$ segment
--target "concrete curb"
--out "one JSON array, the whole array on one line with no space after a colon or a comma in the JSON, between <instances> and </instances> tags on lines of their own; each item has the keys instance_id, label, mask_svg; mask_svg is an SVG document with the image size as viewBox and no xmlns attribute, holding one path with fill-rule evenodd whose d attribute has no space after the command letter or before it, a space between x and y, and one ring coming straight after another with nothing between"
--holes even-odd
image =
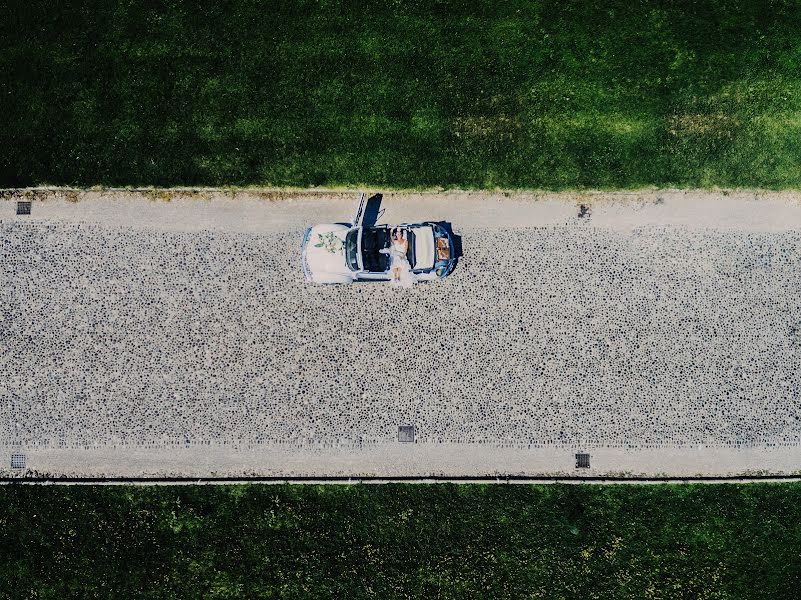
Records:
<instances>
[{"instance_id":1,"label":"concrete curb","mask_svg":"<svg viewBox=\"0 0 801 600\"><path fill-rule=\"evenodd\" d=\"M502 477L453 478L405 478L401 477L389 478L352 478L348 477L306 478L157 478L101 479L47 478L0 478L0 485L67 485L82 486L93 485L116 486L130 485L143 486L230 485L375 485L398 484L423 485L441 484L478 485L553 485L557 484L572 485L664 485L800 483L801 476L746 476L733 478L721 477L708 477L686 478L676 477L654 478L560 477L540 478Z\"/></svg>"}]
</instances>

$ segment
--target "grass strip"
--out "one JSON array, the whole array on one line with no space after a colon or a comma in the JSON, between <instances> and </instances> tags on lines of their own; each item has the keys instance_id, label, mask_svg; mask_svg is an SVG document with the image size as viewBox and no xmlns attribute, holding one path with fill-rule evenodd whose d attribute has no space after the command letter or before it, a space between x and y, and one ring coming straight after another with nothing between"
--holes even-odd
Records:
<instances>
[{"instance_id":1,"label":"grass strip","mask_svg":"<svg viewBox=\"0 0 801 600\"><path fill-rule=\"evenodd\" d=\"M359 0L221 1L86 0L74 3L9 0L0 11L4 25L0 43L0 107L0 187L38 184L342 186L581 189L653 186L791 188L801 185L801 3L787 0L613 0L578 2L555 0L407 1Z\"/></svg>"},{"instance_id":2,"label":"grass strip","mask_svg":"<svg viewBox=\"0 0 801 600\"><path fill-rule=\"evenodd\" d=\"M0 598L166 598L342 597L541 598L796 598L801 582L801 484L608 486L440 485L272 486L35 487L10 485L0 487Z\"/></svg>"}]
</instances>

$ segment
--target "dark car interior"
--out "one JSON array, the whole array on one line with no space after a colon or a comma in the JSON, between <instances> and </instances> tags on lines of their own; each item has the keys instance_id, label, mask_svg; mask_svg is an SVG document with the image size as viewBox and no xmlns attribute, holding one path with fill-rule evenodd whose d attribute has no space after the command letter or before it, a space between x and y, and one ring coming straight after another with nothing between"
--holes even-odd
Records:
<instances>
[{"instance_id":1,"label":"dark car interior","mask_svg":"<svg viewBox=\"0 0 801 600\"><path fill-rule=\"evenodd\" d=\"M391 260L389 255L380 253L380 250L390 247L391 243L390 234L390 229L386 227L364 227L362 233L362 258L363 266L366 271L378 273L388 271ZM409 243L409 248L407 252L407 258L413 269L415 262L414 249L415 245L414 234L411 230L407 230L407 236Z\"/></svg>"}]
</instances>

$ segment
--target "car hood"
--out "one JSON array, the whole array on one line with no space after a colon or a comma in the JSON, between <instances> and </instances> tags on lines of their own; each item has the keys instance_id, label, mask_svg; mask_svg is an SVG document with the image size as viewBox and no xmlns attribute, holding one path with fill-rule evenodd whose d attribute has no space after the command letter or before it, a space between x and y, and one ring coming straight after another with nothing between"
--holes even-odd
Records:
<instances>
[{"instance_id":1,"label":"car hood","mask_svg":"<svg viewBox=\"0 0 801 600\"><path fill-rule=\"evenodd\" d=\"M312 279L328 274L335 275L352 276L352 271L347 267L344 249L344 243L349 227L332 224L325 224L312 227L305 249L305 255L306 263L312 275Z\"/></svg>"}]
</instances>

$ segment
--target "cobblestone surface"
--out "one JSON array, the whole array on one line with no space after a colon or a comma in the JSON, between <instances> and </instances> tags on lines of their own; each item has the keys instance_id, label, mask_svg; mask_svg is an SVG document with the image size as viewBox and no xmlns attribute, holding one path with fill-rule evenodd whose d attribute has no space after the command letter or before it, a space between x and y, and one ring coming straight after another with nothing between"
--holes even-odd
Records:
<instances>
[{"instance_id":1,"label":"cobblestone surface","mask_svg":"<svg viewBox=\"0 0 801 600\"><path fill-rule=\"evenodd\" d=\"M173 232L93 224L12 221L0 224L0 393L8 413L0 432L7 443L70 447L91 444L277 443L292 446L350 446L397 439L399 424L415 424L418 441L633 447L692 444L799 444L801 421L801 231L755 232L648 227L627 232L581 226L530 228L462 228L464 255L448 281L398 291L380 283L337 287L306 287L297 264L302 228L261 235L213 231Z\"/></svg>"}]
</instances>

